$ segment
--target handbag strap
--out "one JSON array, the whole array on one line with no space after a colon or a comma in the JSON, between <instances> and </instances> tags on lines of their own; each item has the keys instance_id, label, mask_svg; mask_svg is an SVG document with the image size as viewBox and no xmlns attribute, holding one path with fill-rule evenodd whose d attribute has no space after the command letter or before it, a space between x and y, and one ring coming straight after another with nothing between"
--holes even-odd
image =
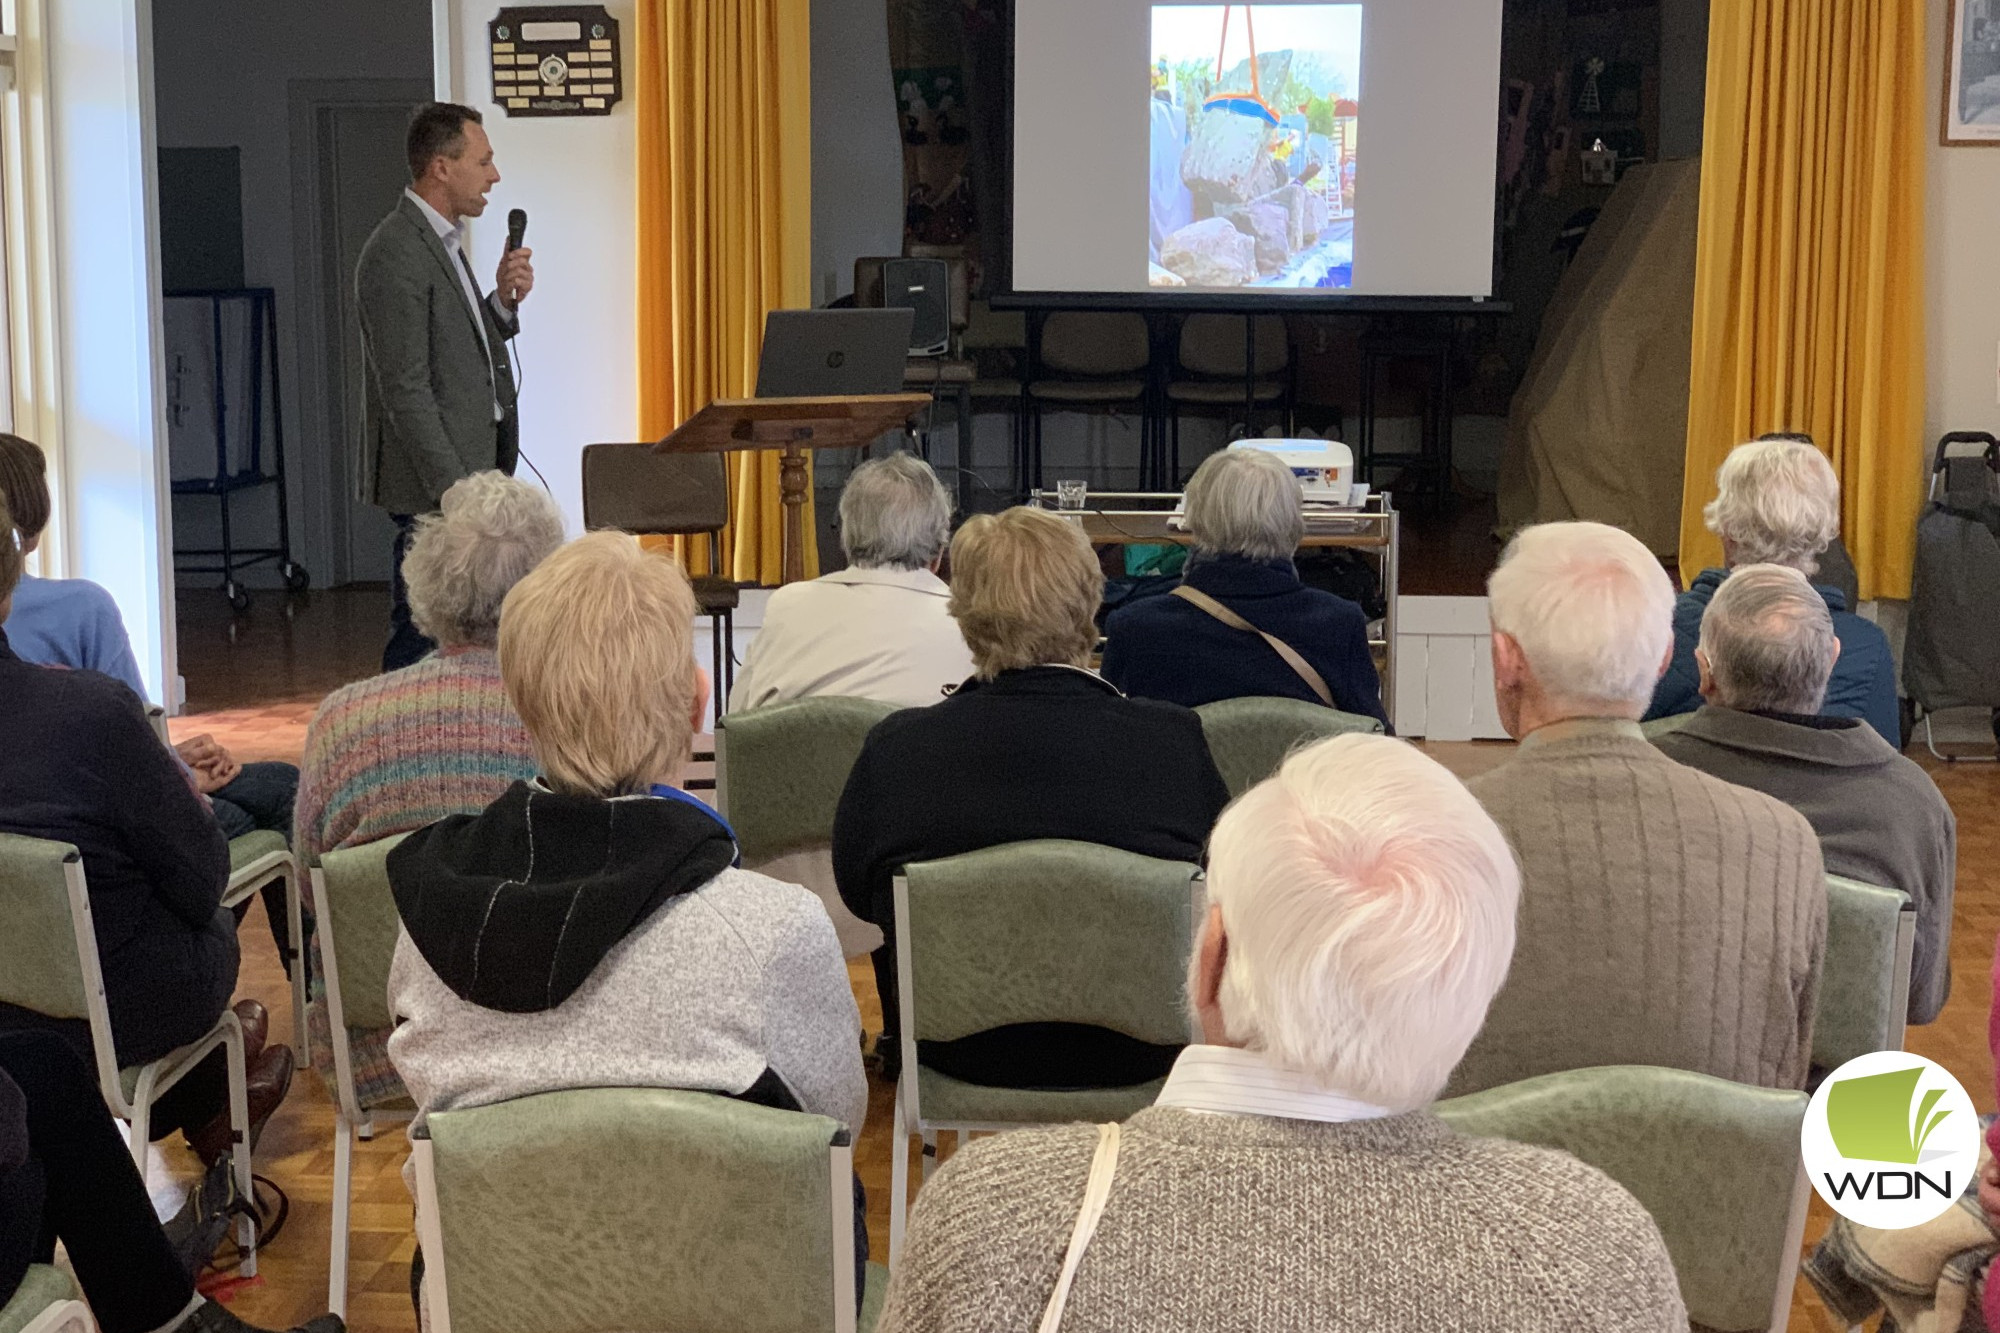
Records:
<instances>
[{"instance_id":1,"label":"handbag strap","mask_svg":"<svg viewBox=\"0 0 2000 1333\"><path fill-rule=\"evenodd\" d=\"M1084 1253L1093 1238L1105 1208L1115 1173L1120 1143L1120 1124L1113 1122L1097 1125L1098 1140L1092 1160L1083 1200L1072 1232L1059 1275L1038 1327L1038 1333L1058 1333L1072 1284Z\"/></svg>"},{"instance_id":2,"label":"handbag strap","mask_svg":"<svg viewBox=\"0 0 2000 1333\"><path fill-rule=\"evenodd\" d=\"M1232 629L1258 634L1313 691L1324 706L1335 707L1334 698L1324 679L1301 654L1280 638L1256 627L1224 604L1207 594L1182 583L1168 594L1184 599Z\"/></svg>"}]
</instances>

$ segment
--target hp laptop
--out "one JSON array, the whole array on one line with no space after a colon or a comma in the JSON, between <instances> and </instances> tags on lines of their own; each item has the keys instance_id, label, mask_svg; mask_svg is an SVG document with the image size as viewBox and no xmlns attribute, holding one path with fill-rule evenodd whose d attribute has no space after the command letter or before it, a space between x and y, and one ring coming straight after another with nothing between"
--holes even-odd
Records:
<instances>
[{"instance_id":1,"label":"hp laptop","mask_svg":"<svg viewBox=\"0 0 2000 1333\"><path fill-rule=\"evenodd\" d=\"M756 391L758 397L803 397L889 394L902 392L915 312L908 308L776 310L767 314Z\"/></svg>"}]
</instances>

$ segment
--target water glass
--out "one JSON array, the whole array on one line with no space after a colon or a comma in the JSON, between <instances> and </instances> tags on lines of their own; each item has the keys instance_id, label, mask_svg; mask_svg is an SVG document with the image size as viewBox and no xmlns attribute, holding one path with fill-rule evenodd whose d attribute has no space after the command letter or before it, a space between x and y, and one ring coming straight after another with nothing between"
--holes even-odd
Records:
<instances>
[{"instance_id":1,"label":"water glass","mask_svg":"<svg viewBox=\"0 0 2000 1333\"><path fill-rule=\"evenodd\" d=\"M1087 495L1087 482L1079 479L1066 479L1056 481L1058 508L1063 511L1082 511L1085 507Z\"/></svg>"}]
</instances>

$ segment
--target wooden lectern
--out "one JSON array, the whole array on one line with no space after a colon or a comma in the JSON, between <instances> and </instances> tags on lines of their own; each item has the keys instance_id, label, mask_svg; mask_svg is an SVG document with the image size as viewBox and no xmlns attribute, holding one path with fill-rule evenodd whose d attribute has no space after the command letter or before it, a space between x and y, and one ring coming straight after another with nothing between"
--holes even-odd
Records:
<instances>
[{"instance_id":1,"label":"wooden lectern","mask_svg":"<svg viewBox=\"0 0 2000 1333\"><path fill-rule=\"evenodd\" d=\"M803 510L808 482L805 448L866 447L884 433L903 430L911 419L931 406L928 394L895 394L891 395L759 398L714 401L653 447L657 453L679 453L782 449L780 481L783 510L783 582L803 580L805 541Z\"/></svg>"}]
</instances>

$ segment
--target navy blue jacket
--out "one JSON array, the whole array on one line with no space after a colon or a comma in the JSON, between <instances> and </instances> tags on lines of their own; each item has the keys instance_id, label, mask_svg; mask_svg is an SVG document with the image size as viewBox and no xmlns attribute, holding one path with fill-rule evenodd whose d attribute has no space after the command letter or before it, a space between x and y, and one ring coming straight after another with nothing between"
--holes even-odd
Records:
<instances>
[{"instance_id":1,"label":"navy blue jacket","mask_svg":"<svg viewBox=\"0 0 2000 1333\"><path fill-rule=\"evenodd\" d=\"M1152 596L1121 607L1108 618L1102 675L1129 695L1168 701L1190 707L1235 697L1274 696L1321 702L1306 682L1265 642L1246 632L1230 628L1200 608L1175 596ZM1321 674L1341 711L1388 721L1380 699L1380 680L1368 647L1366 615L1358 605L1332 593L1304 586L1290 560L1261 561L1239 556L1202 554L1189 558L1182 582L1218 600L1259 629L1286 642Z\"/></svg>"},{"instance_id":2,"label":"navy blue jacket","mask_svg":"<svg viewBox=\"0 0 2000 1333\"><path fill-rule=\"evenodd\" d=\"M0 637L0 831L75 845L83 860L116 1053L122 1066L156 1059L206 1033L232 995L239 965L235 918L220 906L230 867L227 843L210 812L151 729L141 701L126 685L93 671L42 667L20 661ZM0 1004L0 1028L49 1025L12 1006Z\"/></svg>"},{"instance_id":3,"label":"navy blue jacket","mask_svg":"<svg viewBox=\"0 0 2000 1333\"><path fill-rule=\"evenodd\" d=\"M1820 712L1822 716L1859 718L1867 721L1892 748L1900 749L1901 741L1895 666L1888 638L1877 625L1847 610L1844 592L1831 586L1814 585L1828 605L1840 650ZM1658 684L1644 720L1696 712L1704 703L1699 691L1699 670L1694 656L1701 624L1709 603L1727 576L1726 569L1704 569L1689 589L1678 597L1673 614L1674 644L1672 661Z\"/></svg>"}]
</instances>

